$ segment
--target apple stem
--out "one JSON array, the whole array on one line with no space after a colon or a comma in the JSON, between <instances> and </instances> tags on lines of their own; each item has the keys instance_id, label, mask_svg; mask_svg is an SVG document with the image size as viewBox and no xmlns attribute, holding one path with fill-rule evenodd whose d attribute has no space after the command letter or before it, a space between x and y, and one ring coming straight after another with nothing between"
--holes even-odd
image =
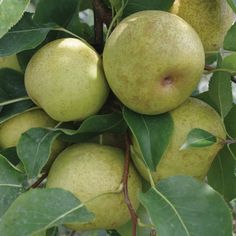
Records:
<instances>
[{"instance_id":1,"label":"apple stem","mask_svg":"<svg viewBox=\"0 0 236 236\"><path fill-rule=\"evenodd\" d=\"M123 185L123 191L125 202L129 210L131 216L132 226L132 236L136 236L137 222L138 218L136 213L129 198L128 191L128 180L129 172L130 154L130 139L128 133L127 133L125 137L125 142L126 146L125 155L124 169L122 181Z\"/></svg>"},{"instance_id":2,"label":"apple stem","mask_svg":"<svg viewBox=\"0 0 236 236\"><path fill-rule=\"evenodd\" d=\"M104 23L109 27L112 18L112 14L111 10L106 7L102 0L93 0L92 5L93 3L94 19L94 25L95 41L95 45L94 45L97 51L100 53L103 51L104 44L103 33L103 23Z\"/></svg>"}]
</instances>

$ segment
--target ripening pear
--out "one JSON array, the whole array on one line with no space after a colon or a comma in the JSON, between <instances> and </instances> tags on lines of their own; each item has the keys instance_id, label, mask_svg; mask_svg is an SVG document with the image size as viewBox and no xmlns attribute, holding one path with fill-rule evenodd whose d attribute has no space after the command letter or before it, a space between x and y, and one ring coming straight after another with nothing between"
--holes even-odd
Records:
<instances>
[{"instance_id":1,"label":"ripening pear","mask_svg":"<svg viewBox=\"0 0 236 236\"><path fill-rule=\"evenodd\" d=\"M216 51L223 46L223 41L226 34L228 30L231 26L234 20L234 14L232 10L228 4L226 0L175 0L175 1L172 7L171 12L178 15L190 24L196 31L199 35L202 41L204 48L206 52Z\"/></svg>"},{"instance_id":2,"label":"ripening pear","mask_svg":"<svg viewBox=\"0 0 236 236\"><path fill-rule=\"evenodd\" d=\"M21 136L21 134L32 128L41 127L54 127L57 123L57 122L47 115L44 111L40 109L35 109L37 110L32 110L24 112L13 117L6 121L0 125L0 148L4 148L3 149L11 147L16 146ZM49 161L46 165L46 169L47 168L49 167L51 163L61 150L64 149L65 145L64 143L56 139L52 146L51 155Z\"/></svg>"},{"instance_id":3,"label":"ripening pear","mask_svg":"<svg viewBox=\"0 0 236 236\"><path fill-rule=\"evenodd\" d=\"M86 223L81 223L77 222L68 224L66 226L74 230L107 229L114 229L126 223L130 218L129 211L124 200L124 195L120 188L124 167L124 153L121 149L104 145L87 143L73 145L64 150L57 158L50 169L46 186L49 188L62 188L71 192L81 200L89 210L95 214L95 218L92 222ZM128 187L129 197L134 208L137 209L139 205L138 194L141 190L141 180L131 163L129 170Z\"/></svg>"},{"instance_id":4,"label":"ripening pear","mask_svg":"<svg viewBox=\"0 0 236 236\"><path fill-rule=\"evenodd\" d=\"M142 11L131 15L124 19L113 31L106 42L103 57L104 70L109 84L112 90L121 101L125 105L136 112L149 115L153 115L163 113L175 108L185 101L191 94L197 85L201 77L204 66L204 50L200 38L192 27L181 18L171 13L160 11Z\"/></svg>"},{"instance_id":5,"label":"ripening pear","mask_svg":"<svg viewBox=\"0 0 236 236\"><path fill-rule=\"evenodd\" d=\"M40 107L44 109L47 114L57 121L69 121L82 120L98 112L106 100L109 90L104 75L100 57L92 47L78 39L72 38L65 38L53 41L47 44L37 51L31 59L26 69L25 78L25 85L28 94L35 103Z\"/></svg>"},{"instance_id":6,"label":"ripening pear","mask_svg":"<svg viewBox=\"0 0 236 236\"><path fill-rule=\"evenodd\" d=\"M155 171L151 173L154 180L156 182L161 179L177 175L186 175L195 177L201 180L206 176L211 164L219 150L223 147L222 141L224 140L226 136L221 119L217 112L214 109L204 102L195 98L189 98L185 103L170 112L174 123L174 129L169 143ZM182 150L180 149L185 142L188 134L193 128L198 128L206 131L216 136L217 138L217 142L210 146L204 147L193 147ZM143 177L147 180L149 180L148 174L146 168L142 159L142 155L138 143L133 136L133 145L132 158L137 168Z\"/></svg>"},{"instance_id":7,"label":"ripening pear","mask_svg":"<svg viewBox=\"0 0 236 236\"><path fill-rule=\"evenodd\" d=\"M4 68L8 68L21 72L21 69L16 55L10 55L12 56L0 57L0 69Z\"/></svg>"}]
</instances>

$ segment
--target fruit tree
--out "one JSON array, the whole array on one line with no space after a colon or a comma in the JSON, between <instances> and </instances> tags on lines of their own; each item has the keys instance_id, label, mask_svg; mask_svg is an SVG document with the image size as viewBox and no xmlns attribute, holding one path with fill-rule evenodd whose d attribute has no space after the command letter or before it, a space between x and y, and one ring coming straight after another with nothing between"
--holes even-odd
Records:
<instances>
[{"instance_id":1,"label":"fruit tree","mask_svg":"<svg viewBox=\"0 0 236 236\"><path fill-rule=\"evenodd\" d=\"M196 236L236 236L236 24L236 0L16 0L0 0L0 236Z\"/></svg>"}]
</instances>

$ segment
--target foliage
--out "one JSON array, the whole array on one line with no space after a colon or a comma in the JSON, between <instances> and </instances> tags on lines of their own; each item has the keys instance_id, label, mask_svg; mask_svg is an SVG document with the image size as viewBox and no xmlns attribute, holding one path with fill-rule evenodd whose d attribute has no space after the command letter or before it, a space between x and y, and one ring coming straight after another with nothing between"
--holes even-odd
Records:
<instances>
[{"instance_id":1,"label":"foliage","mask_svg":"<svg viewBox=\"0 0 236 236\"><path fill-rule=\"evenodd\" d=\"M48 162L54 143L58 140L62 141L69 145L73 143L90 141L98 136L108 132L115 134L133 133L140 147L146 167L149 171L154 171L167 147L174 128L173 121L169 113L155 116L149 116L136 113L121 105L112 94L98 114L92 116L81 122L59 123L55 128L33 128L23 133L16 147L0 150L0 235L15 236L16 231L19 236L41 235L48 236L70 235L71 231L67 230L62 224L75 221L90 222L94 216L73 194L61 189L46 189L43 180L45 173L44 165ZM146 216L139 216L142 221L138 227L138 235L149 233L151 229L155 229L160 236L209 235L229 236L232 232L232 210L227 206L236 201L236 128L235 124L236 110L232 93L232 81L236 81L236 22L225 35L224 48L230 55L225 57L220 51L213 55L217 66L212 65L206 73L211 73L208 92L195 95L214 107L220 115L227 132L227 140L221 140L225 145L215 159L208 174L208 183L202 183L191 177L183 176L176 176L163 180L156 185L143 182L147 191L140 193L139 198L142 205L140 212ZM47 43L55 39L65 37L75 37L87 42L96 48L97 42L93 19L93 1L81 0L40 0L36 1L18 0L11 1L3 0L0 3L0 57L18 54L20 65L26 65L33 53ZM23 78L25 67L21 73L8 68L0 69L0 125L22 113L38 108L28 96L26 92ZM175 0L104 0L102 4L111 12L110 26L104 24L102 35L107 37L113 28L124 18L135 12L145 10L159 10L168 11ZM189 133L181 149L196 148L202 148L212 145L217 142L217 137L203 129L193 128ZM123 228L88 232L81 235L116 235L127 236L131 234L131 222L128 222ZM236 0L227 0L232 9L236 12ZM33 189L39 180L38 189Z\"/></svg>"}]
</instances>

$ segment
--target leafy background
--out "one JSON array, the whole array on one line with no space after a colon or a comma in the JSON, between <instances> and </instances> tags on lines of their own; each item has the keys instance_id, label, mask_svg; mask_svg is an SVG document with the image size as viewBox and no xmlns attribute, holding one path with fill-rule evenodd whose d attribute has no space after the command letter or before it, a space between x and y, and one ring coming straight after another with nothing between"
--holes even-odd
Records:
<instances>
[{"instance_id":1,"label":"leafy background","mask_svg":"<svg viewBox=\"0 0 236 236\"><path fill-rule=\"evenodd\" d=\"M128 128L133 132L141 147L145 162L151 171L157 165L172 133L173 126L172 121L168 114L154 117L143 116L133 112L126 108L115 112L109 109L110 103L116 108L120 106L114 98L110 97L109 101L97 115L93 116L78 124L59 124L54 128L32 128L22 135L16 147L0 150L0 232L4 235L15 236L15 232L19 232L18 236L35 235L43 236L76 235L60 225L78 219L82 222L91 220L93 216L74 195L60 189L37 189L29 190L30 185L41 177L41 172L49 157L52 144L57 138L67 143L84 142L107 132L118 134L123 134ZM183 176L169 178L151 186L144 184L148 191L140 193L139 199L143 206L138 211L138 215L143 222L157 228L159 236L169 236L176 232L180 235L212 235L227 236L232 234L232 213L235 209L236 195L236 147L232 144L228 144L218 154L208 174L208 183L200 183L192 178ZM92 1L82 0L16 0L12 1L2 0L0 6L0 57L17 54L23 73L31 56L41 47L48 42L56 38L67 37L75 37L83 39L95 46L94 24L92 6ZM210 64L216 65L209 75L204 75L203 79L194 95L203 100L215 108L221 116L231 141L236 139L236 128L234 124L236 115L235 94L232 88L236 73L236 22L228 32L225 38L223 50L212 57ZM27 96L24 86L22 73L9 69L0 69L0 104L1 108L0 119L1 124L19 114L37 108ZM125 17L137 11L153 9L168 11L174 0L107 0L103 2L113 11L114 25ZM193 130L186 139L185 148L194 145L201 147L215 142L215 137L201 130ZM131 235L131 223L129 222L119 229L106 231L103 230L76 234L85 236L121 235L126 236ZM50 204L50 218L34 217L37 212L47 213ZM150 229L138 226L138 235L148 235ZM145 132L143 122L145 121L152 135L148 136ZM236 2L232 0L227 1L236 13ZM159 148L153 140L163 140ZM201 225L206 225L206 221L210 227L194 227ZM38 155L34 154L35 147L39 150ZM164 124L167 129L159 130ZM209 89L205 88L210 79ZM61 217L64 213L69 211L68 215ZM40 141L46 136L45 142ZM105 32L110 32L106 27ZM191 222L197 222L195 226ZM31 139L26 139L30 135Z\"/></svg>"}]
</instances>

